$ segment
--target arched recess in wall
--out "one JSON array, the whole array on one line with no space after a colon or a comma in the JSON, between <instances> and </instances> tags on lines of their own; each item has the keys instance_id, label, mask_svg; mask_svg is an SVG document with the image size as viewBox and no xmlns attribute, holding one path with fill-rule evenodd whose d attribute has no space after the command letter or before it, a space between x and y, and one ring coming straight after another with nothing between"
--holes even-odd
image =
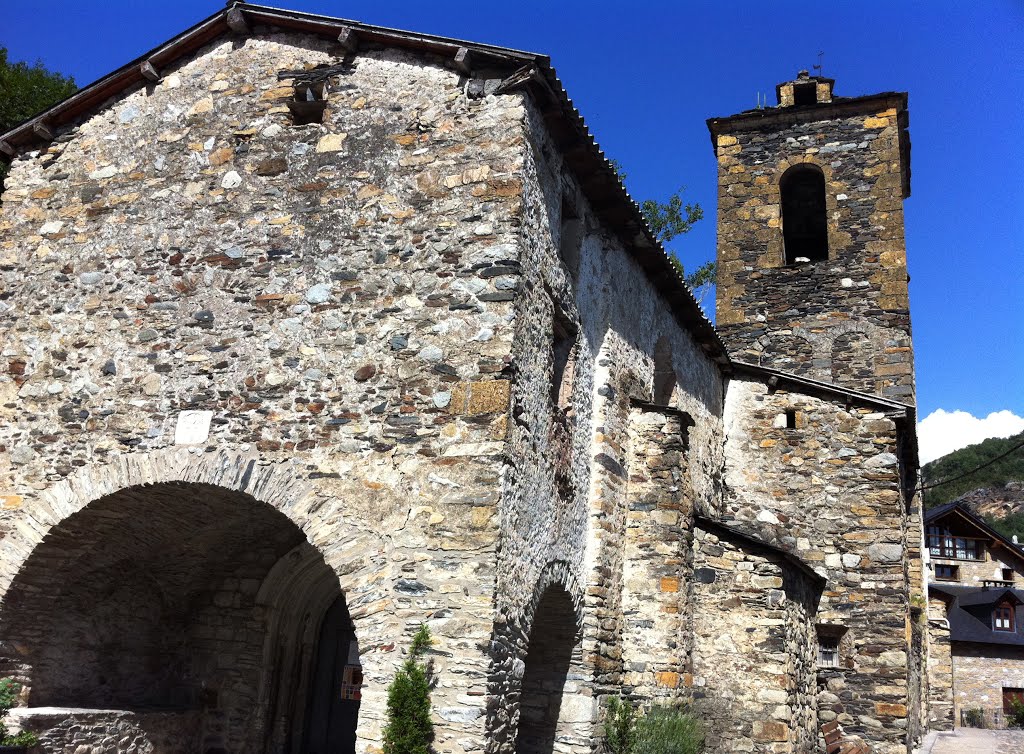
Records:
<instances>
[{"instance_id":1,"label":"arched recess in wall","mask_svg":"<svg viewBox=\"0 0 1024 754\"><path fill-rule=\"evenodd\" d=\"M785 371L812 376L823 376L819 367L815 365L815 354L813 344L808 340L797 335L789 334L773 334L763 349L760 361L761 365Z\"/></svg>"},{"instance_id":2,"label":"arched recess in wall","mask_svg":"<svg viewBox=\"0 0 1024 754\"><path fill-rule=\"evenodd\" d=\"M825 176L820 167L810 163L803 163L792 167L783 174L779 184L784 246L784 259L786 265L827 260L829 255Z\"/></svg>"},{"instance_id":3,"label":"arched recess in wall","mask_svg":"<svg viewBox=\"0 0 1024 754\"><path fill-rule=\"evenodd\" d=\"M662 336L656 341L654 352L653 393L652 402L659 405L668 405L672 403L673 394L677 384L677 379L673 364L673 355L670 341L666 336Z\"/></svg>"},{"instance_id":4,"label":"arched recess in wall","mask_svg":"<svg viewBox=\"0 0 1024 754\"><path fill-rule=\"evenodd\" d=\"M28 682L30 708L47 706L98 709L163 710L163 722L190 752L302 750L302 736L309 720L311 686L323 618L343 598L337 576L295 523L275 508L239 491L197 482L166 482L129 487L100 497L55 524L22 565L0 603L0 659ZM330 751L355 751L355 715L341 715L349 727L338 731Z\"/></svg>"},{"instance_id":5,"label":"arched recess in wall","mask_svg":"<svg viewBox=\"0 0 1024 754\"><path fill-rule=\"evenodd\" d=\"M579 681L570 680L570 668L581 663L581 650L578 638L579 631L575 606L569 592L559 584L550 584L544 591L533 612L520 696L516 754L552 754L556 747L563 750L580 732L579 725L590 721L577 719L578 705L567 702Z\"/></svg>"}]
</instances>

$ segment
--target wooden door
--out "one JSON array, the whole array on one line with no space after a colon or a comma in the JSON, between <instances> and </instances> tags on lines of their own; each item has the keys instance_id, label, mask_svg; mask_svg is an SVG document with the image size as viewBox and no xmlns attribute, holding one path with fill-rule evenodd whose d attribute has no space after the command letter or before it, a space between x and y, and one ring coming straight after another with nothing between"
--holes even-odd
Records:
<instances>
[{"instance_id":1,"label":"wooden door","mask_svg":"<svg viewBox=\"0 0 1024 754\"><path fill-rule=\"evenodd\" d=\"M302 754L354 754L362 678L354 629L343 597L339 597L326 614L323 621L313 668L306 727L306 740Z\"/></svg>"}]
</instances>

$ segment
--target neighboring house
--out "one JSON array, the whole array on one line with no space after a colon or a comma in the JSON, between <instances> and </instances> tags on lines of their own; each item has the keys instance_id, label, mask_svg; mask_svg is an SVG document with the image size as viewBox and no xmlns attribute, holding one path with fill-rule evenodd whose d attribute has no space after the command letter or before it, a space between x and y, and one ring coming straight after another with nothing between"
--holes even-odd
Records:
<instances>
[{"instance_id":1,"label":"neighboring house","mask_svg":"<svg viewBox=\"0 0 1024 754\"><path fill-rule=\"evenodd\" d=\"M42 734L43 752L157 750L163 754L380 752L389 685L419 624L434 633L436 750L456 754L590 754L608 695L691 702L707 725L710 752L905 754L920 738L924 630L913 367L903 213L910 177L907 94L833 95L833 80L801 74L777 87L778 104L708 121L718 168L718 332L704 315L569 100L546 56L267 7L234 3L0 138L0 152L13 163L0 206L0 669L26 685L17 722Z\"/></svg>"},{"instance_id":2,"label":"neighboring house","mask_svg":"<svg viewBox=\"0 0 1024 754\"><path fill-rule=\"evenodd\" d=\"M929 575L929 632L930 636L929 675L933 727L947 728L959 725L977 725L983 718L987 724L998 724L1013 698L1024 702L1024 589L1024 553L1019 545L990 527L964 504L953 502L928 511L925 517L926 547Z\"/></svg>"}]
</instances>

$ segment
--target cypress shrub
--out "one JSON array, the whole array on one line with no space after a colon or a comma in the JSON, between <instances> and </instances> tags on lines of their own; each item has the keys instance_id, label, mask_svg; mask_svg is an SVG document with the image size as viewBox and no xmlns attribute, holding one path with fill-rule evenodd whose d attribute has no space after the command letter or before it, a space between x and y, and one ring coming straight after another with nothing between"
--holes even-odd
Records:
<instances>
[{"instance_id":1,"label":"cypress shrub","mask_svg":"<svg viewBox=\"0 0 1024 754\"><path fill-rule=\"evenodd\" d=\"M434 733L430 712L430 691L433 685L432 663L421 662L421 658L433 642L426 625L421 625L414 637L410 649L410 657L404 661L389 687L386 712L386 723L383 733L383 754L430 754Z\"/></svg>"}]
</instances>

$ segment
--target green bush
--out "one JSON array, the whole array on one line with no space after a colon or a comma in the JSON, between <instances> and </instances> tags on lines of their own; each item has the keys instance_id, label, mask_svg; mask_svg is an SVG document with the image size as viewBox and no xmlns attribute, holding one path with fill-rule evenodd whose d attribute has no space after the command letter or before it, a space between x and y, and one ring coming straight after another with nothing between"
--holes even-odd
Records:
<instances>
[{"instance_id":1,"label":"green bush","mask_svg":"<svg viewBox=\"0 0 1024 754\"><path fill-rule=\"evenodd\" d=\"M430 692L432 685L432 667L430 663L421 663L420 658L433 643L427 626L422 624L414 637L410 649L410 657L402 665L389 687L386 712L386 723L383 733L383 749L386 754L430 754L434 733L430 712Z\"/></svg>"},{"instance_id":2,"label":"green bush","mask_svg":"<svg viewBox=\"0 0 1024 754\"><path fill-rule=\"evenodd\" d=\"M608 713L604 722L605 747L612 754L699 754L704 751L705 736L700 721L684 706L655 705L645 714L640 713L629 701L613 697L608 700Z\"/></svg>"},{"instance_id":3,"label":"green bush","mask_svg":"<svg viewBox=\"0 0 1024 754\"><path fill-rule=\"evenodd\" d=\"M610 754L633 754L634 748L636 720L636 710L628 700L623 700L617 697L610 697L607 704L608 711L604 722L605 744Z\"/></svg>"},{"instance_id":4,"label":"green bush","mask_svg":"<svg viewBox=\"0 0 1024 754\"><path fill-rule=\"evenodd\" d=\"M0 745L30 748L38 744L38 738L34 733L26 731L11 735L2 721L10 709L16 705L21 685L9 678L0 679Z\"/></svg>"},{"instance_id":5,"label":"green bush","mask_svg":"<svg viewBox=\"0 0 1024 754\"><path fill-rule=\"evenodd\" d=\"M1024 702L1014 698L1010 700L1010 709L1006 716L1007 726L1013 728L1024 728Z\"/></svg>"},{"instance_id":6,"label":"green bush","mask_svg":"<svg viewBox=\"0 0 1024 754\"><path fill-rule=\"evenodd\" d=\"M637 754L699 754L703 751L705 738L700 722L684 707L654 706L647 714L640 718L636 726L636 738L635 745Z\"/></svg>"}]
</instances>

